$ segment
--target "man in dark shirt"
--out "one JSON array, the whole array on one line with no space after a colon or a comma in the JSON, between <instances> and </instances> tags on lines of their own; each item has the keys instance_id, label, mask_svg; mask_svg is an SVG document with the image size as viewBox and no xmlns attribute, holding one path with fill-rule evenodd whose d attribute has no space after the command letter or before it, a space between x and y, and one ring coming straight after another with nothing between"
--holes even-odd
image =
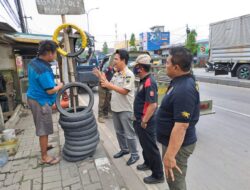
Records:
<instances>
[{"instance_id":1,"label":"man in dark shirt","mask_svg":"<svg viewBox=\"0 0 250 190\"><path fill-rule=\"evenodd\" d=\"M103 88L99 83L98 90L99 97L98 112L98 120L100 123L104 123L105 122L104 118L108 118L108 116L111 111L111 107L110 103L111 99L111 93L109 89L105 88ZM104 73L108 81L109 81L112 79L114 72L112 65L109 65L109 60L110 56L106 56L108 57L105 57L100 65L99 70L103 73ZM95 68L93 72L98 78L98 74L96 69Z\"/></svg>"},{"instance_id":2,"label":"man in dark shirt","mask_svg":"<svg viewBox=\"0 0 250 190\"><path fill-rule=\"evenodd\" d=\"M169 57L167 58L166 69L166 73L172 80L157 112L156 118L157 126L157 139L163 146L163 160L168 184L171 190L186 190L186 184L185 179L187 168L187 161L190 155L193 153L197 139L195 128L195 126L199 119L199 108L200 102L199 93L199 89L194 78L190 73L192 58L190 51L182 47L171 48Z\"/></svg>"},{"instance_id":3,"label":"man in dark shirt","mask_svg":"<svg viewBox=\"0 0 250 190\"><path fill-rule=\"evenodd\" d=\"M137 166L137 169L143 171L148 170L152 170L152 175L144 178L144 182L148 184L152 184L164 182L164 176L162 163L160 153L156 143L156 133L154 113L157 108L158 93L157 92L157 86L156 82L154 78L150 73L150 69L151 65L150 60L151 60L150 56L146 54L142 54L136 59L136 63L134 67L134 74L140 78L140 83L136 95L134 103L134 113L135 117L134 126L136 132L139 138L139 140L143 150L143 154L144 162L143 164Z\"/></svg>"}]
</instances>

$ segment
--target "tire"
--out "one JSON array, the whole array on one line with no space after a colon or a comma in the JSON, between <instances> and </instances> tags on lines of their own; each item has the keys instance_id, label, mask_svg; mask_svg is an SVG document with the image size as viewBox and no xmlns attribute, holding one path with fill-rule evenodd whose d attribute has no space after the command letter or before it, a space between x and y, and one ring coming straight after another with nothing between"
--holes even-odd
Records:
<instances>
[{"instance_id":1,"label":"tire","mask_svg":"<svg viewBox=\"0 0 250 190\"><path fill-rule=\"evenodd\" d=\"M67 131L67 136L70 137L78 137L87 136L91 134L92 134L97 131L97 125L95 125L95 126L87 130L79 132L69 131Z\"/></svg>"},{"instance_id":2,"label":"tire","mask_svg":"<svg viewBox=\"0 0 250 190\"><path fill-rule=\"evenodd\" d=\"M98 139L99 141L99 133L95 134L92 138L86 140L80 141L73 141L67 140L66 143L71 146L85 146L89 144L91 144L97 141Z\"/></svg>"},{"instance_id":3,"label":"tire","mask_svg":"<svg viewBox=\"0 0 250 190\"><path fill-rule=\"evenodd\" d=\"M56 105L58 110L61 114L66 116L69 117L81 117L81 116L86 114L86 113L90 112L94 104L94 96L92 90L86 85L82 83L78 82L71 82L73 83L69 83L64 86L63 87L58 93L56 99ZM89 94L89 98L90 98L88 106L83 110L79 112L73 113L68 112L62 108L62 107L60 103L60 98L63 93L68 89L72 87L79 87L85 89L88 94Z\"/></svg>"},{"instance_id":4,"label":"tire","mask_svg":"<svg viewBox=\"0 0 250 190\"><path fill-rule=\"evenodd\" d=\"M96 123L94 120L93 122L92 122L89 124L88 125L77 128L70 128L72 127L63 128L64 132L64 133L68 134L68 132L83 132L88 130L94 127L95 127Z\"/></svg>"},{"instance_id":5,"label":"tire","mask_svg":"<svg viewBox=\"0 0 250 190\"><path fill-rule=\"evenodd\" d=\"M83 160L89 157L92 157L94 155L95 151L92 152L87 155L77 157L73 157L69 156L63 152L62 155L63 159L64 159L69 162L75 162Z\"/></svg>"},{"instance_id":6,"label":"tire","mask_svg":"<svg viewBox=\"0 0 250 190\"><path fill-rule=\"evenodd\" d=\"M65 136L65 143L67 143L69 141L73 142L71 141L78 141L76 142L81 141L85 141L94 137L98 132L93 132L92 134L80 137L72 137L67 135L63 135Z\"/></svg>"},{"instance_id":7,"label":"tire","mask_svg":"<svg viewBox=\"0 0 250 190\"><path fill-rule=\"evenodd\" d=\"M95 122L95 118L96 117L92 116L91 117L85 120L74 122L67 122L60 120L59 119L59 123L63 129L75 129L87 127L88 125L94 122Z\"/></svg>"},{"instance_id":8,"label":"tire","mask_svg":"<svg viewBox=\"0 0 250 190\"><path fill-rule=\"evenodd\" d=\"M240 66L239 66L237 70L236 74L239 79L245 79L250 80L250 65L248 64L244 64Z\"/></svg>"},{"instance_id":9,"label":"tire","mask_svg":"<svg viewBox=\"0 0 250 190\"><path fill-rule=\"evenodd\" d=\"M91 151L95 149L99 142L99 138L94 142L93 142L90 144L83 146L72 146L68 144L65 144L64 147L68 150L74 152L78 152L76 153L80 152Z\"/></svg>"},{"instance_id":10,"label":"tire","mask_svg":"<svg viewBox=\"0 0 250 190\"><path fill-rule=\"evenodd\" d=\"M95 149L88 150L84 151L76 151L68 150L67 147L64 146L63 148L63 152L67 155L71 157L77 157L86 156L93 152Z\"/></svg>"},{"instance_id":11,"label":"tire","mask_svg":"<svg viewBox=\"0 0 250 190\"><path fill-rule=\"evenodd\" d=\"M62 114L60 114L60 120L67 122L74 122L81 121L87 119L92 115L94 115L92 110L89 112L88 112L84 115L79 116L75 117L74 116L70 117L66 116ZM82 111L88 107L84 106L79 106L81 107L77 107L76 110L78 111ZM73 108L69 108L65 110L67 110L67 112L73 112Z\"/></svg>"}]
</instances>

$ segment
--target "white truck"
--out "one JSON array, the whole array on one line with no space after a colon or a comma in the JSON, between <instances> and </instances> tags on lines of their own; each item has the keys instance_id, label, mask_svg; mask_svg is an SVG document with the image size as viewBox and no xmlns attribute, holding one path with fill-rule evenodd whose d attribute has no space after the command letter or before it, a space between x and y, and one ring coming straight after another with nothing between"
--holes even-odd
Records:
<instances>
[{"instance_id":1,"label":"white truck","mask_svg":"<svg viewBox=\"0 0 250 190\"><path fill-rule=\"evenodd\" d=\"M213 67L215 71L215 75L221 75L231 73L231 77L237 77L240 79L250 79L250 14L218 22L210 24L209 44L210 48L209 63L213 64Z\"/></svg>"}]
</instances>

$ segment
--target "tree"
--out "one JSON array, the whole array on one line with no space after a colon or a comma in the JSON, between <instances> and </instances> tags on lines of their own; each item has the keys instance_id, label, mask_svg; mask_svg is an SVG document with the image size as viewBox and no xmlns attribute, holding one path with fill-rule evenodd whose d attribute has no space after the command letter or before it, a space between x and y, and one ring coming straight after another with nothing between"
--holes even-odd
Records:
<instances>
[{"instance_id":1,"label":"tree","mask_svg":"<svg viewBox=\"0 0 250 190\"><path fill-rule=\"evenodd\" d=\"M136 50L136 42L135 35L136 34L132 33L130 39L129 44L131 48L131 49Z\"/></svg>"},{"instance_id":2,"label":"tree","mask_svg":"<svg viewBox=\"0 0 250 190\"><path fill-rule=\"evenodd\" d=\"M193 55L196 55L197 54L198 44L196 42L196 38L197 34L195 30L191 30L189 34L188 32L187 39L185 45L185 47L191 51Z\"/></svg>"},{"instance_id":3,"label":"tree","mask_svg":"<svg viewBox=\"0 0 250 190\"><path fill-rule=\"evenodd\" d=\"M104 42L102 51L104 54L108 54L108 47L107 42Z\"/></svg>"}]
</instances>

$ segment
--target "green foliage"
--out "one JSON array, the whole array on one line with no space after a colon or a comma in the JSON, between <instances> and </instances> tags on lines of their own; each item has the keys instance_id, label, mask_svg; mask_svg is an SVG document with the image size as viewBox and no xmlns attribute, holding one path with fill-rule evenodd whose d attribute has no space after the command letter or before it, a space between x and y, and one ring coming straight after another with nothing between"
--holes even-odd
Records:
<instances>
[{"instance_id":1,"label":"green foliage","mask_svg":"<svg viewBox=\"0 0 250 190\"><path fill-rule=\"evenodd\" d=\"M102 51L104 54L108 54L108 47L107 42L104 42L103 46Z\"/></svg>"},{"instance_id":2,"label":"green foliage","mask_svg":"<svg viewBox=\"0 0 250 190\"><path fill-rule=\"evenodd\" d=\"M188 34L187 39L185 45L185 47L191 51L193 55L196 55L197 54L198 44L197 45L196 40L197 34L195 30L190 30L192 31Z\"/></svg>"},{"instance_id":3,"label":"green foliage","mask_svg":"<svg viewBox=\"0 0 250 190\"><path fill-rule=\"evenodd\" d=\"M133 47L130 49L136 50L136 43L135 34L133 33L132 32L129 43L130 47Z\"/></svg>"}]
</instances>

